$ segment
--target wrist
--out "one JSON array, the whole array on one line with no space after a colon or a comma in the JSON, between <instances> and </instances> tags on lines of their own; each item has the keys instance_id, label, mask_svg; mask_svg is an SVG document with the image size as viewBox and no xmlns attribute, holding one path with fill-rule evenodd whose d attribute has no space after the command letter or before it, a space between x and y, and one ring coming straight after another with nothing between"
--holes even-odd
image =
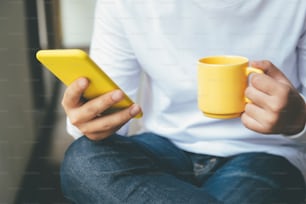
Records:
<instances>
[{"instance_id":1,"label":"wrist","mask_svg":"<svg viewBox=\"0 0 306 204\"><path fill-rule=\"evenodd\" d=\"M293 116L292 119L295 118L291 122L289 117L288 119L289 124L286 128L283 133L283 135L290 136L292 136L301 133L305 129L306 119L306 104L304 98L305 97L301 95L300 100L301 100L300 104L302 105L298 106L296 107L298 107L294 118Z\"/></svg>"}]
</instances>

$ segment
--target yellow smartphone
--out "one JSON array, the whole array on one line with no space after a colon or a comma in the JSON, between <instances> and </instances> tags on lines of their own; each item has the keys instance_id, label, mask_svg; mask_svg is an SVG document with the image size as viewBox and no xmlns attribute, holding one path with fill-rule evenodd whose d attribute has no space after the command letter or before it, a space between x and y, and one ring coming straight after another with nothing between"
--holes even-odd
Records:
<instances>
[{"instance_id":1,"label":"yellow smartphone","mask_svg":"<svg viewBox=\"0 0 306 204\"><path fill-rule=\"evenodd\" d=\"M112 81L112 79L105 73L99 67L83 50L77 49L52 49L50 50L41 50L36 53L36 58L52 73L63 83L67 86L77 79L81 77L87 78L90 82L88 87L85 91L83 95L85 99L91 99L116 89L120 89L120 87ZM134 103L126 94L123 100L113 105L110 110L112 112L129 107ZM136 118L140 118L142 115L142 113L136 116Z\"/></svg>"}]
</instances>

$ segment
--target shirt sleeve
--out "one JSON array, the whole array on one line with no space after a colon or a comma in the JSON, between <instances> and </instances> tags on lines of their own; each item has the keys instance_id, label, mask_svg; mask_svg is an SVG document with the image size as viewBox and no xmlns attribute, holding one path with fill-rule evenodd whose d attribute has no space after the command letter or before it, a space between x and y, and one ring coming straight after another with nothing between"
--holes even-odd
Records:
<instances>
[{"instance_id":1,"label":"shirt sleeve","mask_svg":"<svg viewBox=\"0 0 306 204\"><path fill-rule=\"evenodd\" d=\"M98 0L96 6L94 23L93 34L90 49L90 56L101 68L132 100L136 100L141 72L139 64L128 39L126 30L124 28L124 21L125 17L116 0ZM72 125L68 119L67 121L67 129L68 133L77 138L81 135L77 128ZM118 131L118 134L127 135L129 123L128 123Z\"/></svg>"},{"instance_id":2,"label":"shirt sleeve","mask_svg":"<svg viewBox=\"0 0 306 204\"><path fill-rule=\"evenodd\" d=\"M298 72L300 83L301 81L300 87L298 87L299 90L301 95L304 99L305 102L306 100L306 15L305 18L304 24L305 25L297 47L298 57ZM306 142L306 129L304 126L304 130L298 134L290 136L288 136L292 139L298 140L302 142Z\"/></svg>"}]
</instances>

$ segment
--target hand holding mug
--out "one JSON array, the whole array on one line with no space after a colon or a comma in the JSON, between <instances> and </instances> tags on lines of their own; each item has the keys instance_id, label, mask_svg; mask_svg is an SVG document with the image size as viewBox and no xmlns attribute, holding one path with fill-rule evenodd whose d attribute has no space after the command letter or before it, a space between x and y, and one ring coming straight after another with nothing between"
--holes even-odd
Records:
<instances>
[{"instance_id":1,"label":"hand holding mug","mask_svg":"<svg viewBox=\"0 0 306 204\"><path fill-rule=\"evenodd\" d=\"M251 80L251 85L246 89L245 94L252 102L247 104L245 108L245 111L242 115L241 119L244 125L250 129L254 130L254 131L266 134L288 134L286 135L296 134L304 129L306 120L306 107L303 99L298 92L282 72L278 69L269 61L260 61L252 63L252 66L262 69L266 73L263 75L254 75Z\"/></svg>"},{"instance_id":2,"label":"hand holding mug","mask_svg":"<svg viewBox=\"0 0 306 204\"><path fill-rule=\"evenodd\" d=\"M241 120L246 127L254 131L265 134L296 134L304 129L306 120L306 108L304 100L283 73L278 69L269 61L262 61L251 63L252 67L248 67L248 59L240 56L214 56L200 59L198 65L198 104L205 116L222 119L228 119L241 116ZM250 86L248 86L248 77L250 73L261 73L253 75L250 81Z\"/></svg>"}]
</instances>

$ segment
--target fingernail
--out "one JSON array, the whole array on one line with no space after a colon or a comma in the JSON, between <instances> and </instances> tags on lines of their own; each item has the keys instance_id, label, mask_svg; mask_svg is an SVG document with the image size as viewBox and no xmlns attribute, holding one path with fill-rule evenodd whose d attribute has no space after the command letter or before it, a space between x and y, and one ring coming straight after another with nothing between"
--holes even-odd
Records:
<instances>
[{"instance_id":1,"label":"fingernail","mask_svg":"<svg viewBox=\"0 0 306 204\"><path fill-rule=\"evenodd\" d=\"M123 93L121 91L117 90L113 92L112 96L111 96L114 101L120 101L123 97Z\"/></svg>"},{"instance_id":2,"label":"fingernail","mask_svg":"<svg viewBox=\"0 0 306 204\"><path fill-rule=\"evenodd\" d=\"M131 107L130 111L130 115L133 117L137 115L139 112L140 114L141 108L138 106L140 105L135 104Z\"/></svg>"},{"instance_id":3,"label":"fingernail","mask_svg":"<svg viewBox=\"0 0 306 204\"><path fill-rule=\"evenodd\" d=\"M79 87L84 88L86 88L88 83L87 79L85 78L80 78L78 81L78 83Z\"/></svg>"}]
</instances>

